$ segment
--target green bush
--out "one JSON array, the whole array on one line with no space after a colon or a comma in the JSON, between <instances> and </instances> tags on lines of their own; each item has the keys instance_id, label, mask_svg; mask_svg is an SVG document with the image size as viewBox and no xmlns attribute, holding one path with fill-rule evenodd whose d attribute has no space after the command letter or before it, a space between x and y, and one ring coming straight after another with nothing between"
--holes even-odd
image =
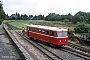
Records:
<instances>
[{"instance_id":1,"label":"green bush","mask_svg":"<svg viewBox=\"0 0 90 60\"><path fill-rule=\"evenodd\" d=\"M87 25L86 27L86 25L82 23L82 24L77 25L74 29L75 33L88 33L88 29L89 29Z\"/></svg>"},{"instance_id":2,"label":"green bush","mask_svg":"<svg viewBox=\"0 0 90 60\"><path fill-rule=\"evenodd\" d=\"M69 22L69 20L68 19L64 19L63 22Z\"/></svg>"},{"instance_id":3,"label":"green bush","mask_svg":"<svg viewBox=\"0 0 90 60\"><path fill-rule=\"evenodd\" d=\"M90 24L86 24L84 25L88 27L88 31L90 34Z\"/></svg>"}]
</instances>

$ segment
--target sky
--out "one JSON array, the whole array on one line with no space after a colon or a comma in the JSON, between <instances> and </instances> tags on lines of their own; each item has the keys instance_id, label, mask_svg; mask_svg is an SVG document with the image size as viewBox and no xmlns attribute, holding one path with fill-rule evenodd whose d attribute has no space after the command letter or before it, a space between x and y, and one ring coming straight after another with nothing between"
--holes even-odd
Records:
<instances>
[{"instance_id":1,"label":"sky","mask_svg":"<svg viewBox=\"0 0 90 60\"><path fill-rule=\"evenodd\" d=\"M21 14L33 15L37 15L41 14L46 16L50 14L48 13L52 13L61 14L59 15L63 14L66 15L64 14L69 14L69 13L73 15L77 13L78 11L89 12L90 12L90 0L1 0L1 1L3 4L3 8L5 12L5 13L9 15L14 14L17 12Z\"/></svg>"}]
</instances>

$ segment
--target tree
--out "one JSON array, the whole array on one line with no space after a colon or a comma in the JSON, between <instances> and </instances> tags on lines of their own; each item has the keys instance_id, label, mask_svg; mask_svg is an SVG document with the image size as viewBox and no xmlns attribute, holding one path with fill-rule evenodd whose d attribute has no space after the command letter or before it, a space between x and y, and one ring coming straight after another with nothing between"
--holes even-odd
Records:
<instances>
[{"instance_id":1,"label":"tree","mask_svg":"<svg viewBox=\"0 0 90 60\"><path fill-rule=\"evenodd\" d=\"M73 17L70 13L67 15L61 15L53 13L51 13L47 16L46 16L45 20L50 21L62 21L67 20L69 21L67 22L72 21L72 17Z\"/></svg>"},{"instance_id":2,"label":"tree","mask_svg":"<svg viewBox=\"0 0 90 60\"><path fill-rule=\"evenodd\" d=\"M6 14L5 19L7 19L8 21L9 17L8 14Z\"/></svg>"},{"instance_id":3,"label":"tree","mask_svg":"<svg viewBox=\"0 0 90 60\"><path fill-rule=\"evenodd\" d=\"M74 29L76 34L77 33L88 33L88 27L83 24L81 24L77 25Z\"/></svg>"},{"instance_id":4,"label":"tree","mask_svg":"<svg viewBox=\"0 0 90 60\"><path fill-rule=\"evenodd\" d=\"M71 22L73 17L70 13L66 16L68 16L68 20Z\"/></svg>"},{"instance_id":5,"label":"tree","mask_svg":"<svg viewBox=\"0 0 90 60\"><path fill-rule=\"evenodd\" d=\"M81 22L79 23L85 22L86 23L90 23L90 13L88 11L87 13L85 12L80 11L76 13L73 18L72 21L74 23Z\"/></svg>"},{"instance_id":6,"label":"tree","mask_svg":"<svg viewBox=\"0 0 90 60\"><path fill-rule=\"evenodd\" d=\"M33 15L29 15L29 19L32 20L33 20Z\"/></svg>"},{"instance_id":7,"label":"tree","mask_svg":"<svg viewBox=\"0 0 90 60\"><path fill-rule=\"evenodd\" d=\"M69 22L69 19L64 19L63 23L64 22Z\"/></svg>"},{"instance_id":8,"label":"tree","mask_svg":"<svg viewBox=\"0 0 90 60\"><path fill-rule=\"evenodd\" d=\"M17 14L17 19L20 20L21 18L20 14L18 12Z\"/></svg>"},{"instance_id":9,"label":"tree","mask_svg":"<svg viewBox=\"0 0 90 60\"><path fill-rule=\"evenodd\" d=\"M44 18L45 20L44 15L41 15L41 14L37 16L35 15L36 16L30 15L29 14L29 18L33 20L44 20Z\"/></svg>"},{"instance_id":10,"label":"tree","mask_svg":"<svg viewBox=\"0 0 90 60\"><path fill-rule=\"evenodd\" d=\"M35 15L33 18L33 20L38 20L38 16Z\"/></svg>"},{"instance_id":11,"label":"tree","mask_svg":"<svg viewBox=\"0 0 90 60\"><path fill-rule=\"evenodd\" d=\"M61 20L61 16L58 14L56 14L55 21L60 21Z\"/></svg>"},{"instance_id":12,"label":"tree","mask_svg":"<svg viewBox=\"0 0 90 60\"><path fill-rule=\"evenodd\" d=\"M0 25L5 18L5 13L3 9L3 6L2 5L4 4L0 3Z\"/></svg>"},{"instance_id":13,"label":"tree","mask_svg":"<svg viewBox=\"0 0 90 60\"><path fill-rule=\"evenodd\" d=\"M23 16L24 21L25 20L29 19L28 18L28 17L25 13Z\"/></svg>"},{"instance_id":14,"label":"tree","mask_svg":"<svg viewBox=\"0 0 90 60\"><path fill-rule=\"evenodd\" d=\"M55 19L55 13L51 13L47 16L46 16L45 20L50 21L54 21Z\"/></svg>"},{"instance_id":15,"label":"tree","mask_svg":"<svg viewBox=\"0 0 90 60\"><path fill-rule=\"evenodd\" d=\"M21 13L21 18L19 19L23 20L23 15Z\"/></svg>"},{"instance_id":16,"label":"tree","mask_svg":"<svg viewBox=\"0 0 90 60\"><path fill-rule=\"evenodd\" d=\"M38 18L39 20L43 20L44 19L44 15L40 15L42 14L38 15Z\"/></svg>"}]
</instances>

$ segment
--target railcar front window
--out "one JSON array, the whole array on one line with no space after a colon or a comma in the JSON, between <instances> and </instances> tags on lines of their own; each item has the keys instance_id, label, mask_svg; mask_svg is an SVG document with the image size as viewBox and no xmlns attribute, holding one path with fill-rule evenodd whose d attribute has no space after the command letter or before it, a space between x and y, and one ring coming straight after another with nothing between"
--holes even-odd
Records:
<instances>
[{"instance_id":1,"label":"railcar front window","mask_svg":"<svg viewBox=\"0 0 90 60\"><path fill-rule=\"evenodd\" d=\"M63 37L67 36L67 32L58 32L58 37Z\"/></svg>"},{"instance_id":2,"label":"railcar front window","mask_svg":"<svg viewBox=\"0 0 90 60\"><path fill-rule=\"evenodd\" d=\"M63 37L67 36L67 32L63 32Z\"/></svg>"},{"instance_id":3,"label":"railcar front window","mask_svg":"<svg viewBox=\"0 0 90 60\"><path fill-rule=\"evenodd\" d=\"M58 32L58 37L62 37L62 32Z\"/></svg>"}]
</instances>

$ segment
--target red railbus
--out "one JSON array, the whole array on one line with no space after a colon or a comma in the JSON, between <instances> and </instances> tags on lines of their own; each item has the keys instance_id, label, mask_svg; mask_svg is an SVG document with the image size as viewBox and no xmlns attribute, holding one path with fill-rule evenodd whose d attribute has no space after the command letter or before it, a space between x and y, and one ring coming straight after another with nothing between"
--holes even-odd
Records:
<instances>
[{"instance_id":1,"label":"red railbus","mask_svg":"<svg viewBox=\"0 0 90 60\"><path fill-rule=\"evenodd\" d=\"M27 36L32 38L46 42L57 46L60 46L68 44L68 35L67 34L68 30L63 28L59 28L46 26L36 25L27 25L27 29L26 34Z\"/></svg>"}]
</instances>

